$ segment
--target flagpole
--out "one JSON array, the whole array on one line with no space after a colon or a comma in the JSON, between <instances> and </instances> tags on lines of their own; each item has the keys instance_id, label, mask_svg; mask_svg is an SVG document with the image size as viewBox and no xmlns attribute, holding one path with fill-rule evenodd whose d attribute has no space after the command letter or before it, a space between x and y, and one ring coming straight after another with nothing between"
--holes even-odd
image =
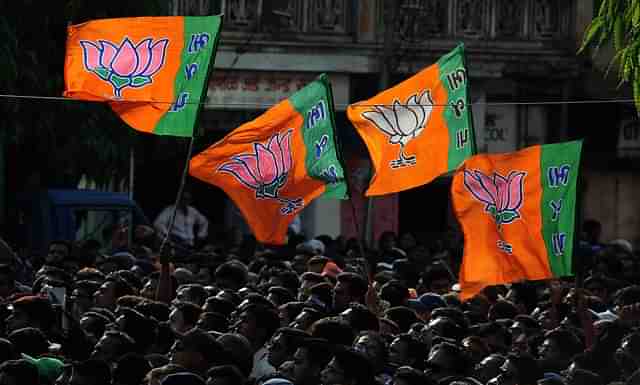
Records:
<instances>
[{"instance_id":1,"label":"flagpole","mask_svg":"<svg viewBox=\"0 0 640 385\"><path fill-rule=\"evenodd\" d=\"M190 139L187 154L179 188L177 194L171 217L170 222L160 247L159 255L162 255L165 246L169 238L172 229L174 225L178 206L182 198L184 187L186 183L186 178L189 170L189 166L193 148L195 136L193 134Z\"/></svg>"},{"instance_id":2,"label":"flagpole","mask_svg":"<svg viewBox=\"0 0 640 385\"><path fill-rule=\"evenodd\" d=\"M133 145L133 144L130 145L129 168L129 199L133 200L134 196L134 189L135 167L135 151Z\"/></svg>"},{"instance_id":3,"label":"flagpole","mask_svg":"<svg viewBox=\"0 0 640 385\"><path fill-rule=\"evenodd\" d=\"M384 34L383 53L380 66L381 72L379 87L380 91L387 89L390 83L391 68L390 61L393 53L394 31L396 16L398 7L398 3L393 0L385 0L383 6L383 12L385 29ZM374 246L373 233L373 209L374 197L368 197L364 219L365 224L364 228L364 232L362 236L365 243L371 247Z\"/></svg>"}]
</instances>

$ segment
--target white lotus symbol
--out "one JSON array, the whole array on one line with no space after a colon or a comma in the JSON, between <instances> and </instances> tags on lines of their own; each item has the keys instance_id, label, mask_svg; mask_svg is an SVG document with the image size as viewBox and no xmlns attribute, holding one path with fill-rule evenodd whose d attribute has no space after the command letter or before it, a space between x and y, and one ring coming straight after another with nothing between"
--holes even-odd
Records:
<instances>
[{"instance_id":1,"label":"white lotus symbol","mask_svg":"<svg viewBox=\"0 0 640 385\"><path fill-rule=\"evenodd\" d=\"M425 90L418 98L418 94L414 94L408 98L404 105L396 99L391 106L381 105L374 106L374 110L366 111L362 113L362 117L372 122L376 127L389 136L389 142L392 144L400 144L400 149L399 158L390 162L391 168L396 168L415 165L416 161L415 155L408 156L404 154L404 148L410 140L418 136L424 130L433 109L433 101L429 90Z\"/></svg>"}]
</instances>

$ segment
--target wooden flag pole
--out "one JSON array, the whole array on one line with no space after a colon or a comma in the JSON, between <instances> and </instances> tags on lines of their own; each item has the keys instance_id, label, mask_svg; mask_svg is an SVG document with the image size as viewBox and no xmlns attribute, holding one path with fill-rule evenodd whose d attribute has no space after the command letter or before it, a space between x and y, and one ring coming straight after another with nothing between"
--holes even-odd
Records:
<instances>
[{"instance_id":1,"label":"wooden flag pole","mask_svg":"<svg viewBox=\"0 0 640 385\"><path fill-rule=\"evenodd\" d=\"M182 198L184 187L186 183L186 179L189 169L190 162L193 149L194 142L195 136L192 135L190 139L185 164L181 178L181 180L173 209L170 222L166 233L160 246L159 255L162 255L165 246L169 238L172 229L174 225L178 206Z\"/></svg>"}]
</instances>

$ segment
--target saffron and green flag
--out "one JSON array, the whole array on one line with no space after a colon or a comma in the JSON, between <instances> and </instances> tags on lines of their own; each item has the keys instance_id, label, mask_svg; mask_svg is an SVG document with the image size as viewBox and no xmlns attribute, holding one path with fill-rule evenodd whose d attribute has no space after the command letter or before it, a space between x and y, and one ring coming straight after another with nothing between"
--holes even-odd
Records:
<instances>
[{"instance_id":1,"label":"saffron and green flag","mask_svg":"<svg viewBox=\"0 0 640 385\"><path fill-rule=\"evenodd\" d=\"M375 172L367 192L367 196L395 193L425 184L442 175L454 170L468 157L475 153L475 139L468 102L468 76L464 63L464 48L461 44L433 64L415 75L367 100L350 105L347 111L348 117L367 146Z\"/></svg>"},{"instance_id":2,"label":"saffron and green flag","mask_svg":"<svg viewBox=\"0 0 640 385\"><path fill-rule=\"evenodd\" d=\"M470 298L487 286L527 280L539 280L572 275L572 258L574 237L577 184L582 141L572 141L563 143L533 146L517 152L501 154L480 154L467 159L454 176L451 189L453 209L464 233L464 255L459 277L462 299Z\"/></svg>"},{"instance_id":3,"label":"saffron and green flag","mask_svg":"<svg viewBox=\"0 0 640 385\"><path fill-rule=\"evenodd\" d=\"M330 83L324 74L287 99L279 103L254 120L244 124L204 151L191 159L190 174L203 181L219 187L233 200L252 229L258 241L269 244L284 244L286 240L288 226L297 214L313 200L321 195L345 200L347 192L343 168L336 139L333 100Z\"/></svg>"},{"instance_id":4,"label":"saffron and green flag","mask_svg":"<svg viewBox=\"0 0 640 385\"><path fill-rule=\"evenodd\" d=\"M159 135L192 137L201 102L206 94L207 79L217 46L222 20L221 16L191 17L177 17L145 17L96 20L68 27L65 67L65 87L64 96L75 99L108 102L116 114L134 129Z\"/></svg>"}]
</instances>

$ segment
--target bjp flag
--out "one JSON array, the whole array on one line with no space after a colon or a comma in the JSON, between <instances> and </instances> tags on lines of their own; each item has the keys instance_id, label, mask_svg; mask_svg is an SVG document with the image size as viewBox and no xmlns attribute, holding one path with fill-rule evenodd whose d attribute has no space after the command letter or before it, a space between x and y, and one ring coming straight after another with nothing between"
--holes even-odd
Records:
<instances>
[{"instance_id":1,"label":"bjp flag","mask_svg":"<svg viewBox=\"0 0 640 385\"><path fill-rule=\"evenodd\" d=\"M83 100L108 102L116 114L134 129L148 133L188 137L192 136L217 44L222 18L218 16L201 17L146 17L97 20L69 27L68 32L65 65L65 97Z\"/></svg>"},{"instance_id":2,"label":"bjp flag","mask_svg":"<svg viewBox=\"0 0 640 385\"><path fill-rule=\"evenodd\" d=\"M451 190L454 212L464 232L464 253L459 278L462 299L469 299L487 286L527 280L537 280L572 275L572 260L577 183L582 141L533 146L517 152L501 154L480 154L467 159L453 178Z\"/></svg>"},{"instance_id":3,"label":"bjp flag","mask_svg":"<svg viewBox=\"0 0 640 385\"><path fill-rule=\"evenodd\" d=\"M412 77L384 91L370 99L349 106L346 113L367 146L375 171L366 194L367 196L387 194L402 191L428 183L439 176L453 170L475 151L475 138L468 104L468 78L463 59L464 47L460 45L435 63Z\"/></svg>"},{"instance_id":4,"label":"bjp flag","mask_svg":"<svg viewBox=\"0 0 640 385\"><path fill-rule=\"evenodd\" d=\"M313 200L321 195L341 199L346 198L347 191L342 164L336 140L333 103L331 88L326 75L321 75L318 79L270 109L256 119L241 126L201 153L192 158L190 165L190 174L198 179L219 187L233 200L252 229L258 241L269 244L282 244L286 242L287 228L296 215Z\"/></svg>"}]
</instances>

